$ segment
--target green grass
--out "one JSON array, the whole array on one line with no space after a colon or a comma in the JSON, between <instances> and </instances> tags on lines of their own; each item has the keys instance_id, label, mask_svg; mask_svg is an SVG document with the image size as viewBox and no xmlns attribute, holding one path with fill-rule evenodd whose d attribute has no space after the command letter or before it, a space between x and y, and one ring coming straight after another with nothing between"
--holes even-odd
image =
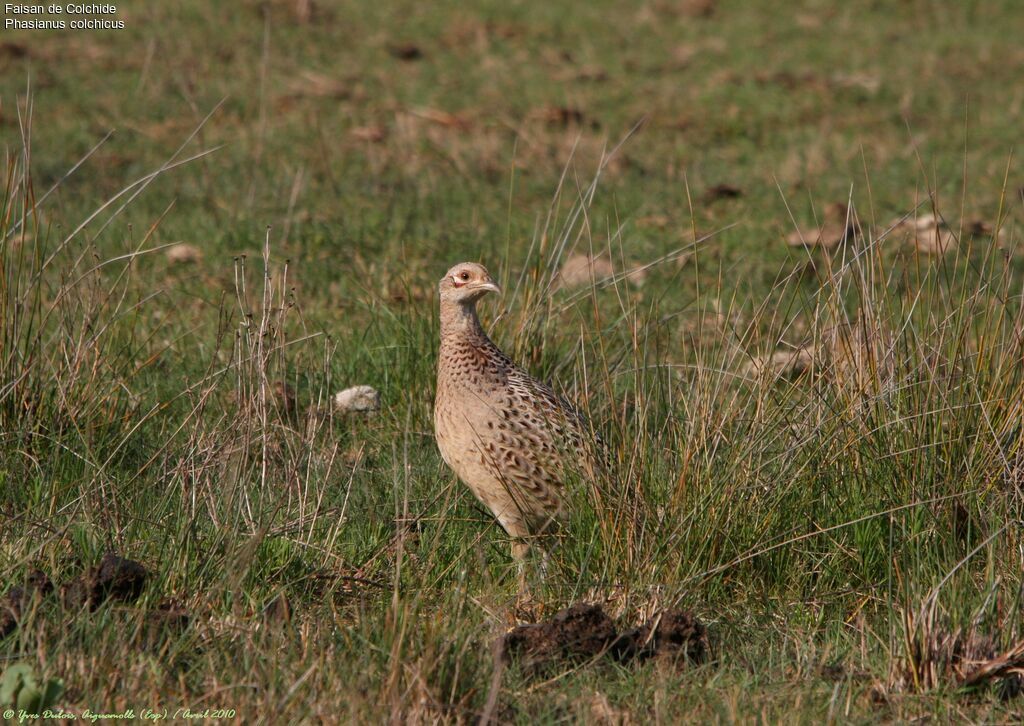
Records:
<instances>
[{"instance_id":1,"label":"green grass","mask_svg":"<svg viewBox=\"0 0 1024 726\"><path fill-rule=\"evenodd\" d=\"M584 664L535 682L513 668L503 674L495 718L518 723L587 720L762 722L1020 721L1022 705L991 687L960 689L946 636L1003 650L1020 641L1024 389L1019 124L1024 57L1010 29L1024 22L1016 2L716 3L709 17L692 11L699 3L506 4L480 3L315 3L308 23L291 3L126 3L120 32L8 32L0 45L0 140L6 154L0 249L0 590L21 582L33 566L64 583L111 549L146 564L153 576L140 602L80 614L43 600L0 645L0 668L21 661L66 684L60 704L75 711L226 708L275 723L323 720L473 721L483 713L492 679L491 642L522 615L506 538L441 461L432 438L437 279L460 259L483 261L507 292L482 310L498 344L580 404L611 444L615 476L574 487L575 508L543 579L533 579L533 617L594 599L630 625L662 607L689 608L709 626L714 658L701 666ZM570 251L607 253L619 272L668 256L643 279L547 293L552 274ZM786 246L786 235L821 222L834 202L847 203L863 234L830 253ZM937 213L960 241L947 255L920 254L892 220ZM356 383L379 388L384 406L376 417L329 413L332 393ZM817 351L811 372L792 378L759 371L754 359L806 344ZM169 598L193 616L184 632L151 627L147 612ZM184 242L199 248L201 260L174 264L162 246ZM293 612L286 624L262 614L282 594ZM296 392L295 413L273 391L282 380ZM189 158L113 201L107 200L166 165ZM733 184L742 195L716 200L708 188ZM423 57L404 61L391 51L406 43Z\"/></svg>"}]
</instances>

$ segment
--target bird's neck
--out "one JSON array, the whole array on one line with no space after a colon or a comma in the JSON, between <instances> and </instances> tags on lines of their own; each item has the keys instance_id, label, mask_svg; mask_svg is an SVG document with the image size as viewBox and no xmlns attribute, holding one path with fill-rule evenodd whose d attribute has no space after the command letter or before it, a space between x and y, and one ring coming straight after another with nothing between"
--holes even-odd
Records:
<instances>
[{"instance_id":1,"label":"bird's neck","mask_svg":"<svg viewBox=\"0 0 1024 726\"><path fill-rule=\"evenodd\" d=\"M442 340L454 340L465 338L488 340L478 318L475 302L451 303L442 306L440 318Z\"/></svg>"}]
</instances>

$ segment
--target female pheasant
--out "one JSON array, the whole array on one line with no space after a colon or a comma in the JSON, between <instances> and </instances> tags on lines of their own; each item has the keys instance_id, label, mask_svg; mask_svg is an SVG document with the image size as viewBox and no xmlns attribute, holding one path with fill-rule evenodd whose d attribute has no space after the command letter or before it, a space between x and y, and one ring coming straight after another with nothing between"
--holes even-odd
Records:
<instances>
[{"instance_id":1,"label":"female pheasant","mask_svg":"<svg viewBox=\"0 0 1024 726\"><path fill-rule=\"evenodd\" d=\"M574 469L594 473L589 427L581 414L551 389L514 364L486 335L477 317L476 304L487 292L501 292L483 265L463 262L451 268L440 282L440 315L441 337L434 416L436 440L444 461L492 513L512 539L512 556L522 560L529 548L529 539L543 533L563 513L563 483Z\"/></svg>"}]
</instances>

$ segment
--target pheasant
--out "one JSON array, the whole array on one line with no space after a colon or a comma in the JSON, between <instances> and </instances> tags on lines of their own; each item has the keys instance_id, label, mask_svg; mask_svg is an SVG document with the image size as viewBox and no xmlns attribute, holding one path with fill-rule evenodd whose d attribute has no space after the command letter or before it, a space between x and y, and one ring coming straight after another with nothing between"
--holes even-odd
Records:
<instances>
[{"instance_id":1,"label":"pheasant","mask_svg":"<svg viewBox=\"0 0 1024 726\"><path fill-rule=\"evenodd\" d=\"M477 316L476 303L488 292L500 293L500 289L482 265L464 262L451 268L440 281L440 313L441 337L434 411L436 441L444 461L491 512L512 540L512 555L521 562L529 551L530 539L544 533L563 515L565 482L574 470L591 474L596 471L589 428L581 413L547 386L514 364L486 335Z\"/></svg>"}]
</instances>

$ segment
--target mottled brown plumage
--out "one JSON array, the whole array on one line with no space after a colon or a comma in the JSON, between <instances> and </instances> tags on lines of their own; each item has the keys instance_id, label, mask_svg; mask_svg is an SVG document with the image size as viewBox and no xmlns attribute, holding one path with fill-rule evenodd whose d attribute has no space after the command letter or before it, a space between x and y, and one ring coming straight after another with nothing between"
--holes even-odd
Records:
<instances>
[{"instance_id":1,"label":"mottled brown plumage","mask_svg":"<svg viewBox=\"0 0 1024 726\"><path fill-rule=\"evenodd\" d=\"M589 429L580 413L550 388L514 364L485 334L477 317L476 302L488 292L500 292L485 268L478 264L462 263L450 269L440 283L441 338L435 406L435 434L442 457L513 539L513 554L521 558L527 551L529 538L543 533L563 512L565 481L574 469L593 472Z\"/></svg>"}]
</instances>

